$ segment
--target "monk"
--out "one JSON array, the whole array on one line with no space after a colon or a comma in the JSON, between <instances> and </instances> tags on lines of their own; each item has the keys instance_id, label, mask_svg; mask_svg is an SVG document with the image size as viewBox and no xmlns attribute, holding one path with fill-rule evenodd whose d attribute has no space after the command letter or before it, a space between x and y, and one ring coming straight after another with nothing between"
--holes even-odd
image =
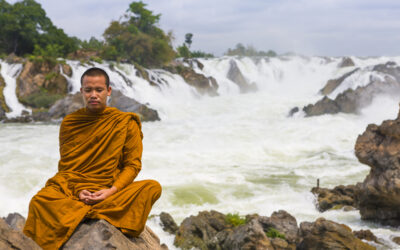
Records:
<instances>
[{"instance_id":1,"label":"monk","mask_svg":"<svg viewBox=\"0 0 400 250\"><path fill-rule=\"evenodd\" d=\"M161 187L159 183L153 180L133 181L141 169L142 141L141 123L138 116L133 113L122 112L115 108L107 107L107 97L111 95L111 90L109 77L105 71L99 68L90 68L81 76L81 91L86 108L80 109L66 116L61 124L59 137L60 157L57 174L47 181L45 186L30 201L28 217L23 232L44 249L59 249L67 241L81 221L85 218L96 219L103 219L118 228L126 235L136 237L143 231L152 206L161 194Z\"/></svg>"}]
</instances>

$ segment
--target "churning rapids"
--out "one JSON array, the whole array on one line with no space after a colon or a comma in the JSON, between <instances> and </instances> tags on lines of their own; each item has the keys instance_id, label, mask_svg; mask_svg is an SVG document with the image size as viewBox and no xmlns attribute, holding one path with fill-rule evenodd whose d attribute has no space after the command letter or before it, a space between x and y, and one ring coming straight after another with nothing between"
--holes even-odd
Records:
<instances>
[{"instance_id":1,"label":"churning rapids","mask_svg":"<svg viewBox=\"0 0 400 250\"><path fill-rule=\"evenodd\" d=\"M353 230L370 229L379 237L390 244L389 235L400 236L400 232L368 222L361 221L358 211L333 210L320 214L314 206L315 199L310 190L320 178L321 186L331 188L340 184L353 184L363 180L370 168L358 162L353 149L357 136L364 131L368 124L395 118L399 108L398 101L386 96L379 96L358 115L347 114L325 115L306 118L300 112L293 117L287 116L290 109L296 106L302 107L321 98L318 92L328 80L342 76L356 67L338 68L342 58L288 56L268 59L231 58L201 59L204 69L195 68L196 72L216 78L219 86L217 97L201 96L179 76L160 70L149 70L151 77L163 81L159 88L136 76L133 65L121 64L111 71L108 64L96 65L107 68L111 76L113 87L158 111L162 121L143 123L144 142L143 167L138 179L157 179L163 187L163 194L152 210L152 214L158 214L163 211L170 213L178 223L190 215L196 215L198 211L213 209L224 213L237 212L242 215L253 213L269 216L274 211L284 209L296 217L297 221L312 221L321 216L350 226ZM57 170L59 124L0 124L0 217L17 211L26 217L29 200ZM15 74L21 67L0 61L2 68L1 73L7 84L4 90L8 104L15 112L7 115L11 117L25 108L17 101L15 93ZM257 84L258 92L241 94L237 85L227 78L229 62L234 59L248 82ZM394 61L400 64L400 57L352 58L357 67L365 69L373 65ZM73 61L66 61L73 67L73 76L69 79L71 92L77 92L80 86L79 77L87 67ZM343 84L353 88L365 84L369 77L368 70L362 70ZM173 237L163 232L155 219L150 219L149 224L166 244L172 249ZM125 83L125 78L134 84Z\"/></svg>"}]
</instances>

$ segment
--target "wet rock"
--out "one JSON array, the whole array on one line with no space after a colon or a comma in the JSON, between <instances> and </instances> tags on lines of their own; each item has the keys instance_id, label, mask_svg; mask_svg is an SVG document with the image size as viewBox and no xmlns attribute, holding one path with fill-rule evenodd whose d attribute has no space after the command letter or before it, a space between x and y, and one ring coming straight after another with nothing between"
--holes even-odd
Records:
<instances>
[{"instance_id":1,"label":"wet rock","mask_svg":"<svg viewBox=\"0 0 400 250\"><path fill-rule=\"evenodd\" d=\"M340 109L336 102L325 96L322 100L319 101L315 104L310 104L304 107L303 110L306 114L308 116L313 116L327 114L334 114L339 113Z\"/></svg>"},{"instance_id":2,"label":"wet rock","mask_svg":"<svg viewBox=\"0 0 400 250\"><path fill-rule=\"evenodd\" d=\"M69 77L71 77L73 73L71 66L70 66L67 64L62 64L61 66L63 73L67 75Z\"/></svg>"},{"instance_id":3,"label":"wet rock","mask_svg":"<svg viewBox=\"0 0 400 250\"><path fill-rule=\"evenodd\" d=\"M358 238L362 240L372 241L376 243L380 244L380 243L375 235L369 230L360 230L358 231L354 231L353 234Z\"/></svg>"},{"instance_id":4,"label":"wet rock","mask_svg":"<svg viewBox=\"0 0 400 250\"><path fill-rule=\"evenodd\" d=\"M136 238L129 238L116 228L104 220L86 220L80 224L67 242L63 246L61 249L65 250L86 249L135 249L139 250L144 249L152 250L161 249L160 240L149 227L146 226L145 230Z\"/></svg>"},{"instance_id":5,"label":"wet rock","mask_svg":"<svg viewBox=\"0 0 400 250\"><path fill-rule=\"evenodd\" d=\"M244 225L240 226L229 235L224 242L223 249L274 249L271 244L271 242L263 230L263 228L256 219L254 219Z\"/></svg>"},{"instance_id":6,"label":"wet rock","mask_svg":"<svg viewBox=\"0 0 400 250\"><path fill-rule=\"evenodd\" d=\"M175 62L170 64L170 65L164 67L164 69L170 72L175 74L179 74L184 80L187 83L191 86L195 88L201 94L206 94L212 96L216 96L218 95L217 91L218 87L217 81L212 77L207 77L202 74L199 74L195 72L193 68L187 67L181 63L175 61Z\"/></svg>"},{"instance_id":7,"label":"wet rock","mask_svg":"<svg viewBox=\"0 0 400 250\"><path fill-rule=\"evenodd\" d=\"M312 188L311 192L317 196L317 200L318 204L317 207L320 212L324 212L325 211L339 206L341 207L348 206L357 207L354 198L356 186L354 185L349 185L345 186L343 185L339 185L332 189L316 187Z\"/></svg>"},{"instance_id":8,"label":"wet rock","mask_svg":"<svg viewBox=\"0 0 400 250\"><path fill-rule=\"evenodd\" d=\"M355 153L359 161L364 164L368 165L371 169L369 173L362 183L357 183L357 191L355 195L357 204L360 209L361 218L367 220L377 221L383 224L394 226L400 226L400 166L399 162L400 148L400 116L393 120L386 120L379 126L372 124L368 125L366 131L361 135L357 139L355 147Z\"/></svg>"},{"instance_id":9,"label":"wet rock","mask_svg":"<svg viewBox=\"0 0 400 250\"><path fill-rule=\"evenodd\" d=\"M163 230L170 233L170 234L174 234L178 231L178 227L177 225L170 214L165 212L162 212L159 216L161 221Z\"/></svg>"},{"instance_id":10,"label":"wet rock","mask_svg":"<svg viewBox=\"0 0 400 250\"><path fill-rule=\"evenodd\" d=\"M24 64L23 68L17 79L17 87L16 91L19 101L23 104L35 108L48 108L57 100L68 94L68 83L66 78L61 74L60 70L61 66L58 64L53 65L52 63L44 61L45 62L32 62L27 60Z\"/></svg>"},{"instance_id":11,"label":"wet rock","mask_svg":"<svg viewBox=\"0 0 400 250\"><path fill-rule=\"evenodd\" d=\"M353 74L359 70L359 68L349 72L338 78L329 80L328 81L324 87L320 90L320 93L323 95L328 95L334 91L345 79Z\"/></svg>"},{"instance_id":12,"label":"wet rock","mask_svg":"<svg viewBox=\"0 0 400 250\"><path fill-rule=\"evenodd\" d=\"M355 66L355 64L352 59L348 57L344 57L341 62L340 62L338 66L339 68L348 67Z\"/></svg>"},{"instance_id":13,"label":"wet rock","mask_svg":"<svg viewBox=\"0 0 400 250\"><path fill-rule=\"evenodd\" d=\"M122 94L122 92L118 90L114 90L111 95L110 97L109 106L118 108L120 110L126 112L133 112L139 114L142 121L156 121L160 120L159 116L157 111L147 107L147 106L138 102L137 101Z\"/></svg>"},{"instance_id":14,"label":"wet rock","mask_svg":"<svg viewBox=\"0 0 400 250\"><path fill-rule=\"evenodd\" d=\"M4 220L0 218L0 249L22 249L37 250L41 249L33 240L24 235L21 231L15 230L8 225Z\"/></svg>"},{"instance_id":15,"label":"wet rock","mask_svg":"<svg viewBox=\"0 0 400 250\"><path fill-rule=\"evenodd\" d=\"M299 112L299 108L297 107L292 108L289 112L288 117L292 117L295 113Z\"/></svg>"},{"instance_id":16,"label":"wet rock","mask_svg":"<svg viewBox=\"0 0 400 250\"><path fill-rule=\"evenodd\" d=\"M393 237L392 240L394 242L399 245L400 245L400 237Z\"/></svg>"},{"instance_id":17,"label":"wet rock","mask_svg":"<svg viewBox=\"0 0 400 250\"><path fill-rule=\"evenodd\" d=\"M122 94L122 92L118 90L113 90L109 102L109 106L118 108L120 110L126 112L132 112L136 113L140 116L142 121L155 121L160 120L159 116L157 111L149 108L145 105L138 102L137 101ZM49 115L52 119L58 119L62 118L71 113L79 109L84 107L84 104L82 96L80 92L73 94L69 94L64 98L57 101L48 111Z\"/></svg>"},{"instance_id":18,"label":"wet rock","mask_svg":"<svg viewBox=\"0 0 400 250\"><path fill-rule=\"evenodd\" d=\"M302 250L337 249L347 249L351 250L356 249L362 250L375 249L375 248L361 241L361 240L354 236L350 228L343 224L339 224L335 222L321 218L312 223L308 222L302 222L300 225L300 231L301 241L297 247L297 249Z\"/></svg>"},{"instance_id":19,"label":"wet rock","mask_svg":"<svg viewBox=\"0 0 400 250\"><path fill-rule=\"evenodd\" d=\"M257 91L258 88L257 87L254 83L250 84L247 81L241 72L237 64L234 60L230 60L230 68L227 75L227 78L235 83L239 86L241 94L242 93L244 93Z\"/></svg>"},{"instance_id":20,"label":"wet rock","mask_svg":"<svg viewBox=\"0 0 400 250\"><path fill-rule=\"evenodd\" d=\"M277 230L281 233L285 235L285 240L290 244L295 244L292 246L295 246L298 240L298 234L299 229L297 225L297 220L291 215L285 211L284 210L280 210L277 212L273 212L271 216L269 217L264 217L262 216L258 219L263 228L265 232L268 232L270 228L273 228Z\"/></svg>"},{"instance_id":21,"label":"wet rock","mask_svg":"<svg viewBox=\"0 0 400 250\"><path fill-rule=\"evenodd\" d=\"M26 221L24 217L18 213L10 213L5 219L4 217L5 222L14 230L21 231L21 233L24 227Z\"/></svg>"},{"instance_id":22,"label":"wet rock","mask_svg":"<svg viewBox=\"0 0 400 250\"><path fill-rule=\"evenodd\" d=\"M174 241L174 245L183 249L190 249L193 247L203 249L218 249L221 243L218 237L216 237L219 232L223 230L230 226L225 219L225 215L216 211L204 211L195 216L191 216L183 220L178 230Z\"/></svg>"}]
</instances>

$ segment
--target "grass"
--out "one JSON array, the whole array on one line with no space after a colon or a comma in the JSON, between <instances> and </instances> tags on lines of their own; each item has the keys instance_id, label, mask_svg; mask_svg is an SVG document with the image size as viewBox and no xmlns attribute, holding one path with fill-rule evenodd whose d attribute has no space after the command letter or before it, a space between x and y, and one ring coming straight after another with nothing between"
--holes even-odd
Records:
<instances>
[{"instance_id":1,"label":"grass","mask_svg":"<svg viewBox=\"0 0 400 250\"><path fill-rule=\"evenodd\" d=\"M266 236L270 238L280 238L285 240L285 235L281 233L276 229L272 227L270 227L266 233Z\"/></svg>"},{"instance_id":2,"label":"grass","mask_svg":"<svg viewBox=\"0 0 400 250\"><path fill-rule=\"evenodd\" d=\"M237 213L231 214L233 213L228 213L226 216L226 222L234 226L235 227L242 225L244 225L246 223L246 219L242 217Z\"/></svg>"}]
</instances>

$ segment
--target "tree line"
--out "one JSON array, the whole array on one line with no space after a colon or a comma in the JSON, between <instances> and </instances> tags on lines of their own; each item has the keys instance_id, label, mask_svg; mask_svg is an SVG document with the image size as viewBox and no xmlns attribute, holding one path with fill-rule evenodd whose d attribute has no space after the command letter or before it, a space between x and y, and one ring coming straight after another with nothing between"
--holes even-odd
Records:
<instances>
[{"instance_id":1,"label":"tree line","mask_svg":"<svg viewBox=\"0 0 400 250\"><path fill-rule=\"evenodd\" d=\"M175 51L172 46L173 36L172 32L165 33L159 26L161 14L155 14L146 8L146 4L142 2L132 2L127 10L118 21L112 21L103 34L104 41L93 37L88 40L81 40L76 37L69 36L61 29L56 27L47 16L45 10L34 0L24 0L11 4L4 0L0 0L0 55L7 55L12 53L19 56L30 56L34 58L43 58L52 59L60 57L67 57L71 53L79 50L88 51L96 51L102 59L124 62L134 62L147 67L155 67L164 65L177 57L191 58L196 57L214 57L214 55L200 51L191 51L193 34L188 32L185 36L185 42ZM228 49L227 55L251 56L256 55L272 56L271 51L260 54L252 47L246 47L238 43L235 49Z\"/></svg>"}]
</instances>

